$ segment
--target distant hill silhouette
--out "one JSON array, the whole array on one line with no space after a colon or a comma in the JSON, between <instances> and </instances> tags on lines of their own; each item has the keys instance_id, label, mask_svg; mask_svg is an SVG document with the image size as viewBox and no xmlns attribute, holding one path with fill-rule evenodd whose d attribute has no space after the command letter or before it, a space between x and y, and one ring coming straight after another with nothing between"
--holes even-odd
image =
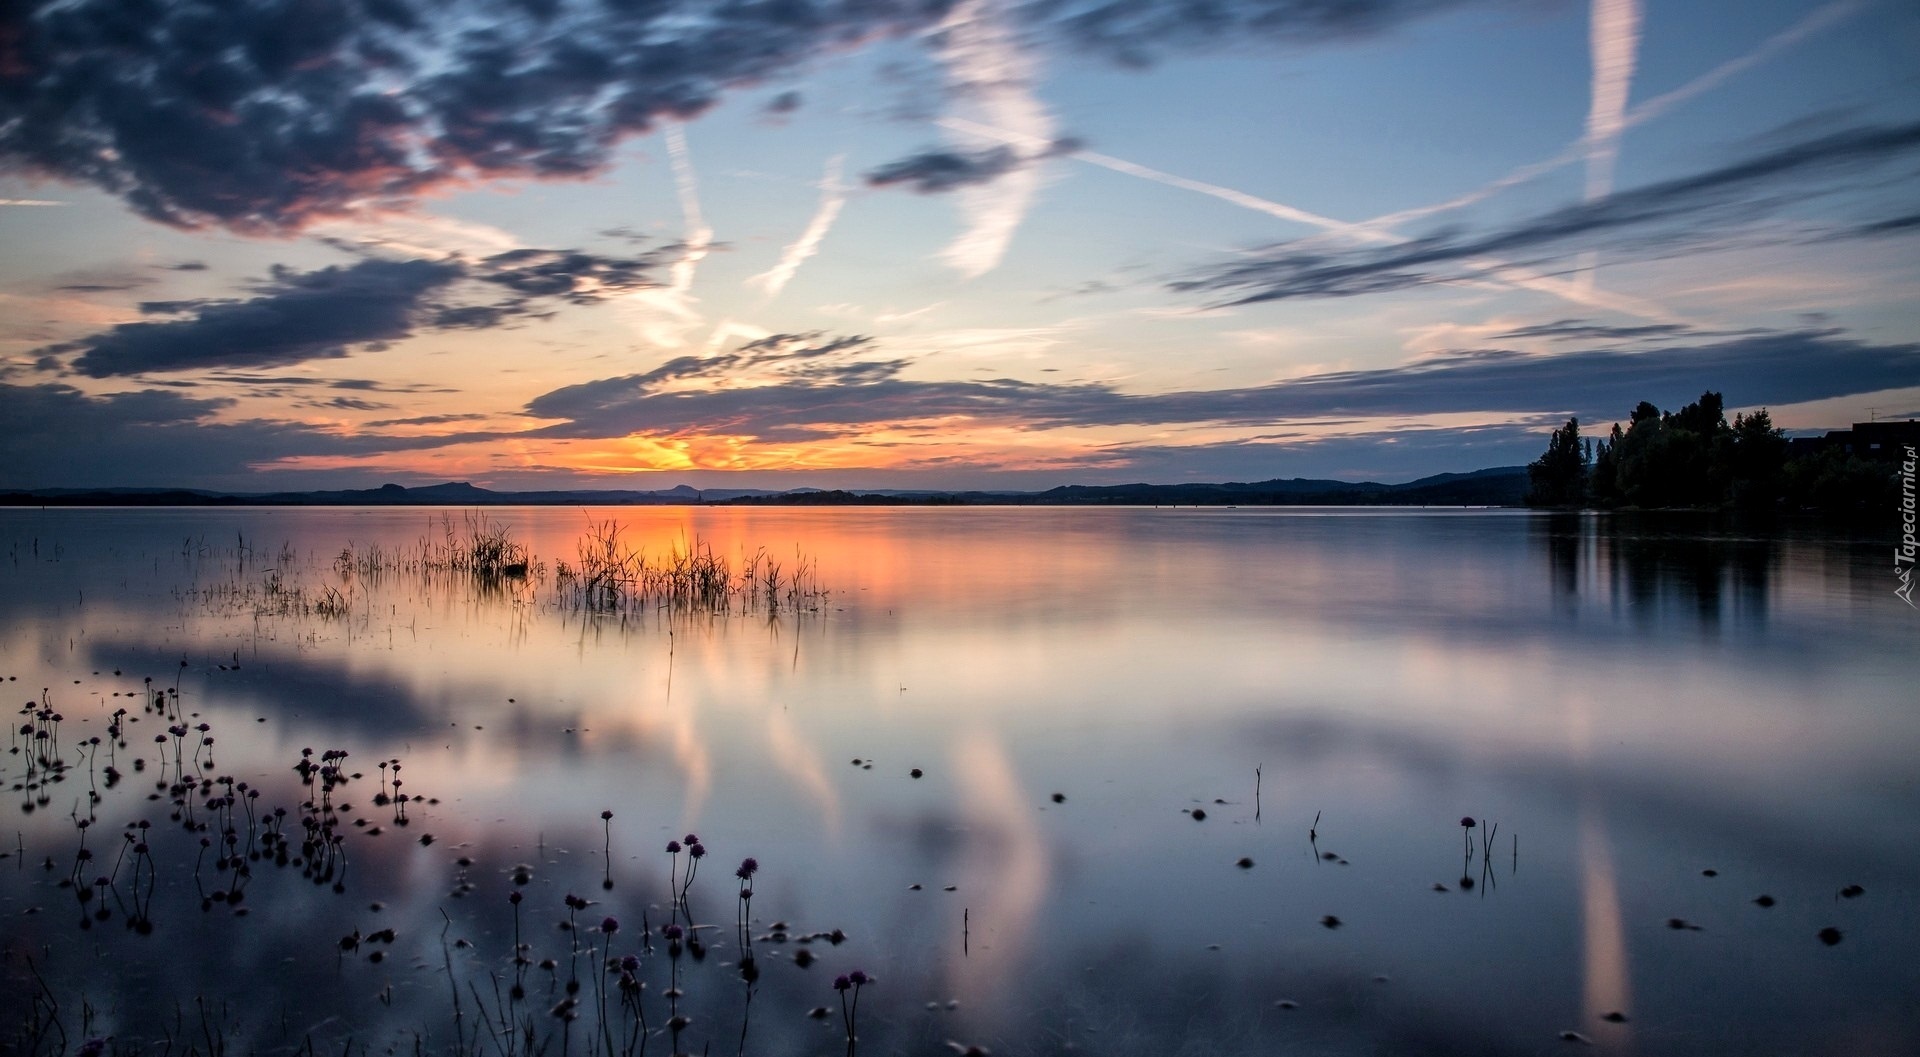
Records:
<instances>
[{"instance_id":1,"label":"distant hill silhouette","mask_svg":"<svg viewBox=\"0 0 1920 1057\"><path fill-rule=\"evenodd\" d=\"M1064 485L1042 491L933 490L695 489L685 485L659 490L496 491L457 481L412 488L394 484L365 489L237 493L175 488L50 488L0 492L0 506L444 506L451 507L735 504L748 505L1039 505L1062 506L1103 505L1416 505L1495 506L1521 505L1529 486L1526 467L1496 467L1464 473L1443 473L1400 484L1295 478L1256 482L1096 485Z\"/></svg>"}]
</instances>

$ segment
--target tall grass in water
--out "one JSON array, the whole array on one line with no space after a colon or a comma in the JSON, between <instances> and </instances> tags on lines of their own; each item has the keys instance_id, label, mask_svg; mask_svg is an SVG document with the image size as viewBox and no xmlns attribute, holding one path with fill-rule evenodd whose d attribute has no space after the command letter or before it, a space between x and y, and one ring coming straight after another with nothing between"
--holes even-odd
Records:
<instances>
[{"instance_id":1,"label":"tall grass in water","mask_svg":"<svg viewBox=\"0 0 1920 1057\"><path fill-rule=\"evenodd\" d=\"M349 543L334 561L335 570L343 576L353 574L370 577L391 573L419 575L454 574L489 582L536 576L541 570L527 546L515 539L509 526L475 510L464 513L458 526L450 514L442 514L436 523L430 519L428 532L411 548L391 548L375 543L357 547Z\"/></svg>"},{"instance_id":2,"label":"tall grass in water","mask_svg":"<svg viewBox=\"0 0 1920 1057\"><path fill-rule=\"evenodd\" d=\"M557 563L555 573L560 604L593 612L617 613L644 606L685 613L722 614L737 612L819 609L828 593L817 583L815 563L797 554L790 569L761 549L745 559L737 574L732 562L696 537L673 546L664 557L653 559L622 541L623 527L612 519L602 522L591 521L577 545L577 564Z\"/></svg>"}]
</instances>

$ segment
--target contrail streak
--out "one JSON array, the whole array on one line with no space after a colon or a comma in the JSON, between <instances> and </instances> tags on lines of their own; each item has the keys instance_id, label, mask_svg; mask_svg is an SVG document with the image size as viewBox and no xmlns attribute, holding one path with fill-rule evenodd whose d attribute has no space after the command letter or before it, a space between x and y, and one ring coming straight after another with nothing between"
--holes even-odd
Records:
<instances>
[{"instance_id":1,"label":"contrail streak","mask_svg":"<svg viewBox=\"0 0 1920 1057\"><path fill-rule=\"evenodd\" d=\"M1639 40L1640 12L1637 0L1592 0L1590 42L1593 70L1590 108L1586 126L1587 162L1586 198L1590 202L1610 195L1623 130Z\"/></svg>"},{"instance_id":2,"label":"contrail streak","mask_svg":"<svg viewBox=\"0 0 1920 1057\"><path fill-rule=\"evenodd\" d=\"M682 128L677 122L665 125L665 137L685 225L685 251L671 269L671 290L684 298L690 289L698 266L710 249L713 231L704 221L698 195L698 186Z\"/></svg>"},{"instance_id":3,"label":"contrail streak","mask_svg":"<svg viewBox=\"0 0 1920 1057\"><path fill-rule=\"evenodd\" d=\"M1859 11L1863 5L1859 0L1837 0L1818 9L1744 55L1728 61L1681 86L1632 107L1620 122L1623 131L1657 118L1678 105L1715 88L1735 76L1748 71L1820 31ZM1584 134L1551 157L1520 167L1479 188L1441 202L1387 214L1362 222L1367 227L1391 229L1412 221L1469 206L1587 157L1588 137Z\"/></svg>"},{"instance_id":4,"label":"contrail streak","mask_svg":"<svg viewBox=\"0 0 1920 1057\"><path fill-rule=\"evenodd\" d=\"M953 85L965 93L992 124L1012 130L1023 138L1049 144L1053 135L1053 121L1032 90L1033 62L1006 24L996 0L972 0L954 11L943 25L947 41L941 56ZM967 278L975 278L997 267L1039 188L1039 175L1031 162L1004 175L991 187L967 187L957 193L969 226L941 255Z\"/></svg>"},{"instance_id":5,"label":"contrail streak","mask_svg":"<svg viewBox=\"0 0 1920 1057\"><path fill-rule=\"evenodd\" d=\"M747 281L762 288L769 298L778 296L803 263L815 254L843 207L848 195L842 181L843 155L836 155L828 161L820 186L821 196L816 211L801 235L785 249L779 261L768 271L751 277Z\"/></svg>"},{"instance_id":6,"label":"contrail streak","mask_svg":"<svg viewBox=\"0 0 1920 1057\"><path fill-rule=\"evenodd\" d=\"M713 230L704 222L698 195L698 185L683 130L678 123L666 123L663 132L683 220L683 237L680 257L669 267L669 282L661 287L637 290L628 296L628 303L646 310L639 325L643 335L649 342L664 348L679 348L686 344L685 332L703 321L690 294L698 267L711 248Z\"/></svg>"},{"instance_id":7,"label":"contrail streak","mask_svg":"<svg viewBox=\"0 0 1920 1057\"><path fill-rule=\"evenodd\" d=\"M1140 178L1207 195L1281 219L1364 237L1361 227L1231 189L1179 176L1093 151L1081 149L1069 152L1069 156L1081 161ZM1011 143L1038 152L1050 148L1051 142L1043 137L1028 135L959 118L949 117L937 121L944 127L985 138ZM1388 238L1374 241L1399 241Z\"/></svg>"},{"instance_id":8,"label":"contrail streak","mask_svg":"<svg viewBox=\"0 0 1920 1057\"><path fill-rule=\"evenodd\" d=\"M1584 140L1587 148L1586 201L1593 202L1611 194L1639 42L1640 11L1637 0L1593 0L1590 10L1590 48L1593 70L1589 112ZM1595 249L1582 254L1578 274L1581 285L1591 288L1599 258Z\"/></svg>"},{"instance_id":9,"label":"contrail streak","mask_svg":"<svg viewBox=\"0 0 1920 1057\"><path fill-rule=\"evenodd\" d=\"M1220 186L1186 178L1085 149L1068 152L1069 157L1121 173L1210 196L1264 214L1377 245L1402 244L1408 240L1372 224L1357 224L1332 218ZM1672 311L1641 299L1589 289L1577 283L1545 276L1524 267L1480 259L1470 262L1487 270L1499 283L1474 284L1519 286L1589 307L1607 309L1662 322L1683 322ZM938 122L950 129L1031 148L1043 147L1037 138L950 116Z\"/></svg>"}]
</instances>

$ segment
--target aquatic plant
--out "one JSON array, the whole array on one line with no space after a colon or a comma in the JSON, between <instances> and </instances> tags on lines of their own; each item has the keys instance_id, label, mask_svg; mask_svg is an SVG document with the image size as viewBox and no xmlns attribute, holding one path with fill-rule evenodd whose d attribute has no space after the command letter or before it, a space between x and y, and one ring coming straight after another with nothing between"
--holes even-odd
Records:
<instances>
[{"instance_id":1,"label":"aquatic plant","mask_svg":"<svg viewBox=\"0 0 1920 1057\"><path fill-rule=\"evenodd\" d=\"M840 996L848 1055L852 1057L856 1053L858 1001L861 989L876 982L870 975L859 969L855 969L849 973L835 978L831 986Z\"/></svg>"}]
</instances>

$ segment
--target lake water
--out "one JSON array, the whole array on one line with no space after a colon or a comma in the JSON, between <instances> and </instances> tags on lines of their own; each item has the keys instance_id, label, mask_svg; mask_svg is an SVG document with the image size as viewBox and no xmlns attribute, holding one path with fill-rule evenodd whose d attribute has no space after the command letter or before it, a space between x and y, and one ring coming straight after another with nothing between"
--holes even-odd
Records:
<instances>
[{"instance_id":1,"label":"lake water","mask_svg":"<svg viewBox=\"0 0 1920 1057\"><path fill-rule=\"evenodd\" d=\"M1887 542L1802 526L1738 533L1703 519L1566 518L1515 512L1372 510L654 508L490 510L546 567L504 583L399 568L444 515L415 509L0 510L0 677L20 708L4 765L12 823L0 864L0 1049L49 1053L104 1035L117 1046L255 1052L545 1052L840 1053L848 1046L836 976L863 969L854 1030L862 1053L1129 1054L1534 1054L1581 1047L1644 1055L1920 1053L1920 616L1897 598ZM645 604L590 611L555 575L592 522L609 518L651 559L698 541L735 568L759 549L824 592L696 612ZM332 875L273 862L271 808L301 856L301 750L344 750ZM664 849L693 831L707 851L684 903L701 950L670 956L665 935L689 858ZM645 1033L600 958L630 956ZM388 556L385 573L336 570L342 549ZM734 868L758 859L743 931ZM409 803L395 805L384 762L398 759ZM261 794L223 810L226 777ZM551 1013L579 979L573 1021Z\"/></svg>"}]
</instances>

